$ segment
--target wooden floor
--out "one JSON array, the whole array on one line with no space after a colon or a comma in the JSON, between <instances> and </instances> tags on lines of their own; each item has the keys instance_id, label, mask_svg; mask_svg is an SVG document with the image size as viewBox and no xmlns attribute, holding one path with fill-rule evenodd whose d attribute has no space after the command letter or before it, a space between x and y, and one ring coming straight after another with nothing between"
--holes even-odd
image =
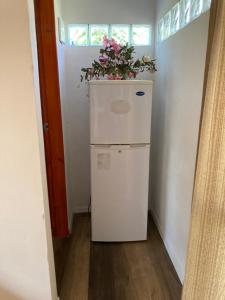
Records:
<instances>
[{"instance_id":1,"label":"wooden floor","mask_svg":"<svg viewBox=\"0 0 225 300\"><path fill-rule=\"evenodd\" d=\"M73 235L66 243L67 257L64 270L60 266L60 278L58 278L58 282L61 300L171 300L180 300L182 287L157 230L151 218L149 217L148 240L144 242L116 243L94 243L90 242L90 218L87 214L75 216ZM61 256L66 257L62 253L61 248Z\"/></svg>"}]
</instances>

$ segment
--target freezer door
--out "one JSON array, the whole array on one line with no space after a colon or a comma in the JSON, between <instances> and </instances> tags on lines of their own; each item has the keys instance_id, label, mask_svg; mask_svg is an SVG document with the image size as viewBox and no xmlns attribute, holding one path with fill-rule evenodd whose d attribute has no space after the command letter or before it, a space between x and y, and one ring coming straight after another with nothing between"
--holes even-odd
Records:
<instances>
[{"instance_id":1,"label":"freezer door","mask_svg":"<svg viewBox=\"0 0 225 300\"><path fill-rule=\"evenodd\" d=\"M100 80L100 84L90 84L90 130L91 144L122 144L145 143L150 143L151 110L152 102L152 81L118 81L118 83L106 82L103 84Z\"/></svg>"},{"instance_id":2,"label":"freezer door","mask_svg":"<svg viewBox=\"0 0 225 300\"><path fill-rule=\"evenodd\" d=\"M147 236L148 191L149 173L149 146L132 147L126 146L118 147L114 146L109 148L91 147L91 203L92 225L92 241L101 241L108 242L113 241L117 242L122 241L131 241L146 240Z\"/></svg>"}]
</instances>

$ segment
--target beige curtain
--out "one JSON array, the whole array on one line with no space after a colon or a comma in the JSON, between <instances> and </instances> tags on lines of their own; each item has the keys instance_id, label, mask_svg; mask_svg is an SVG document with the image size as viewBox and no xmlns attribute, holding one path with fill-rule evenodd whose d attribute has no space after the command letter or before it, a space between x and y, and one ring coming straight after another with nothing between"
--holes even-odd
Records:
<instances>
[{"instance_id":1,"label":"beige curtain","mask_svg":"<svg viewBox=\"0 0 225 300\"><path fill-rule=\"evenodd\" d=\"M190 232L188 258L187 257L186 272L182 300L225 300L225 0L215 0L212 4L212 8L210 20L209 40L208 49L205 82L205 86L199 147L194 191L192 209L192 218Z\"/></svg>"}]
</instances>

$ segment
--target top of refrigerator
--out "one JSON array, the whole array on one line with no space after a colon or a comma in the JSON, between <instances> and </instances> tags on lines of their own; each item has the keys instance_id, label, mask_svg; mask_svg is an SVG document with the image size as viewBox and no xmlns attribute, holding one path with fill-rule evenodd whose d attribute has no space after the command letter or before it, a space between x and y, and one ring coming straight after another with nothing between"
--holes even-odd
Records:
<instances>
[{"instance_id":1,"label":"top of refrigerator","mask_svg":"<svg viewBox=\"0 0 225 300\"><path fill-rule=\"evenodd\" d=\"M91 80L90 82L89 80L89 85L132 85L136 84L141 85L153 85L153 81L151 80Z\"/></svg>"},{"instance_id":2,"label":"top of refrigerator","mask_svg":"<svg viewBox=\"0 0 225 300\"><path fill-rule=\"evenodd\" d=\"M90 81L90 144L146 144L150 143L151 116L152 96L152 81L148 80L98 80L94 81Z\"/></svg>"}]
</instances>

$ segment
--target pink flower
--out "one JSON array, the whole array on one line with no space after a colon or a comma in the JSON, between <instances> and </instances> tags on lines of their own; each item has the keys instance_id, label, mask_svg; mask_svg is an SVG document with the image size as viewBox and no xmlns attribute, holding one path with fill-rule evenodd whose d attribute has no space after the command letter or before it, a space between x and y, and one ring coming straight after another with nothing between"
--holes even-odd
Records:
<instances>
[{"instance_id":1,"label":"pink flower","mask_svg":"<svg viewBox=\"0 0 225 300\"><path fill-rule=\"evenodd\" d=\"M106 47L110 46L110 40L106 37L108 36L104 36L103 40L103 44L105 48Z\"/></svg>"},{"instance_id":2,"label":"pink flower","mask_svg":"<svg viewBox=\"0 0 225 300\"><path fill-rule=\"evenodd\" d=\"M118 74L115 75L111 74L107 76L107 79L110 80L121 80L122 78L123 77Z\"/></svg>"},{"instance_id":3,"label":"pink flower","mask_svg":"<svg viewBox=\"0 0 225 300\"><path fill-rule=\"evenodd\" d=\"M108 60L108 58L104 56L100 56L99 59L100 63L103 65L107 64Z\"/></svg>"},{"instance_id":4,"label":"pink flower","mask_svg":"<svg viewBox=\"0 0 225 300\"><path fill-rule=\"evenodd\" d=\"M117 45L113 47L115 51L116 54L120 54L119 53L121 49L121 46L119 45Z\"/></svg>"},{"instance_id":5,"label":"pink flower","mask_svg":"<svg viewBox=\"0 0 225 300\"><path fill-rule=\"evenodd\" d=\"M120 44L116 42L116 40L112 38L113 39L108 39L107 36L104 36L103 40L103 44L105 48L108 47L112 47L116 54L120 54L119 53L122 47L122 45L120 45Z\"/></svg>"},{"instance_id":6,"label":"pink flower","mask_svg":"<svg viewBox=\"0 0 225 300\"><path fill-rule=\"evenodd\" d=\"M114 78L114 80L121 80L122 78L123 77L117 74Z\"/></svg>"},{"instance_id":7,"label":"pink flower","mask_svg":"<svg viewBox=\"0 0 225 300\"><path fill-rule=\"evenodd\" d=\"M116 40L112 38L113 39L109 40L110 47L111 45L113 48L114 45L118 45L117 44Z\"/></svg>"},{"instance_id":8,"label":"pink flower","mask_svg":"<svg viewBox=\"0 0 225 300\"><path fill-rule=\"evenodd\" d=\"M133 72L129 72L128 75L129 79L130 78L134 77L134 73Z\"/></svg>"},{"instance_id":9,"label":"pink flower","mask_svg":"<svg viewBox=\"0 0 225 300\"><path fill-rule=\"evenodd\" d=\"M114 75L111 74L107 76L107 79L110 80L114 80Z\"/></svg>"},{"instance_id":10,"label":"pink flower","mask_svg":"<svg viewBox=\"0 0 225 300\"><path fill-rule=\"evenodd\" d=\"M115 39L111 39L109 42L111 47L113 48L116 54L118 54L120 51L122 47L119 43L117 43Z\"/></svg>"}]
</instances>

